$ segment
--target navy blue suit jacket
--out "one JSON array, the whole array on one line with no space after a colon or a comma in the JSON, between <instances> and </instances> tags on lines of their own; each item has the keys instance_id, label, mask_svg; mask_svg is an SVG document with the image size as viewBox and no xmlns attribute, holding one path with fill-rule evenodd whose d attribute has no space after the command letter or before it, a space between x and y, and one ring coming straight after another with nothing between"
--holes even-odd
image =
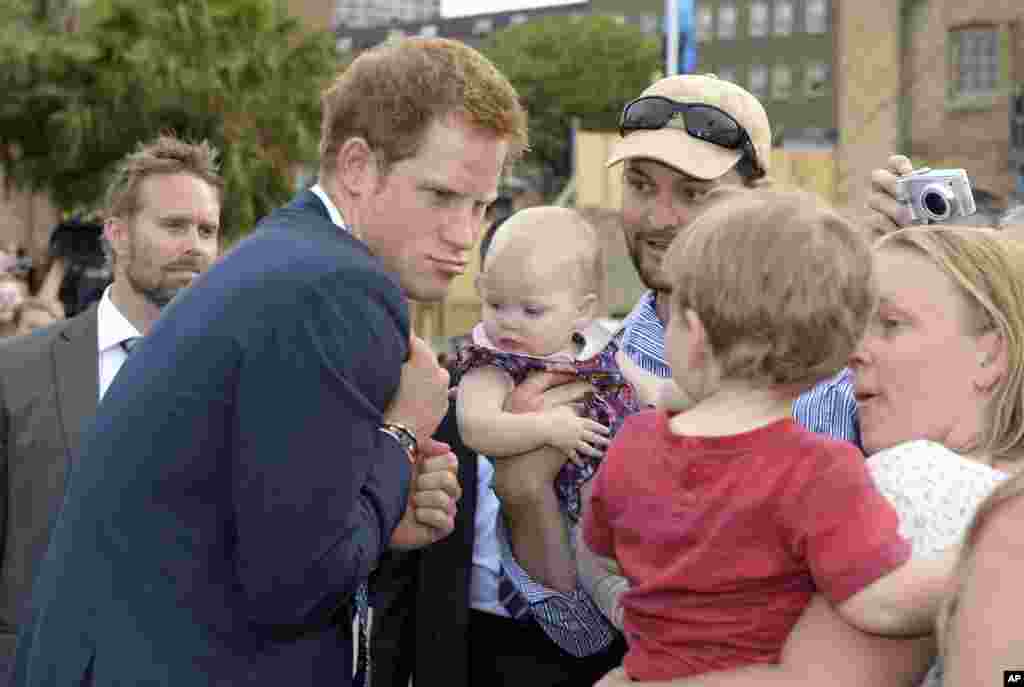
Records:
<instances>
[{"instance_id":1,"label":"navy blue suit jacket","mask_svg":"<svg viewBox=\"0 0 1024 687\"><path fill-rule=\"evenodd\" d=\"M352 675L351 595L377 562L406 505L411 470L406 455L393 439L378 431L385 408L398 389L402 364L408 354L408 307L396 281L362 245L332 224L320 200L307 191L273 214L169 308L122 369L100 407L69 480L64 505L35 585L30 621L21 629L15 672L16 685L289 685L348 685Z\"/></svg>"}]
</instances>

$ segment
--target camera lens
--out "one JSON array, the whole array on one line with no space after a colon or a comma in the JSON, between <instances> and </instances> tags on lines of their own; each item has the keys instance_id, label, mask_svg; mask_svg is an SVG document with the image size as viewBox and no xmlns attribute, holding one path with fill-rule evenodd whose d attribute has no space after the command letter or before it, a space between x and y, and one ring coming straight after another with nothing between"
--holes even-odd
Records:
<instances>
[{"instance_id":1,"label":"camera lens","mask_svg":"<svg viewBox=\"0 0 1024 687\"><path fill-rule=\"evenodd\" d=\"M950 204L945 194L937 190L926 190L921 197L921 204L924 209L930 216L933 220L943 220L948 218L950 214Z\"/></svg>"}]
</instances>

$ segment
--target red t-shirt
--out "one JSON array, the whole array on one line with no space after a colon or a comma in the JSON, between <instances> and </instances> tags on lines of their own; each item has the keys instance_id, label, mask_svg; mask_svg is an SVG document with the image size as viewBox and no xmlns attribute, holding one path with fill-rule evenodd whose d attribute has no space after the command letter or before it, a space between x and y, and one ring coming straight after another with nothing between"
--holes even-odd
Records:
<instances>
[{"instance_id":1,"label":"red t-shirt","mask_svg":"<svg viewBox=\"0 0 1024 687\"><path fill-rule=\"evenodd\" d=\"M777 663L783 643L816 589L838 604L905 562L910 557L910 544L898 534L898 514L874 486L862 456L853 445L809 432L788 418L743 434L721 437L683 437L670 434L664 411L648 411L629 416L614 440L598 472L584 523L585 540L597 555L615 558L633 587L622 598L625 634L629 647L623 666L633 680L662 680L760 663Z\"/></svg>"}]
</instances>

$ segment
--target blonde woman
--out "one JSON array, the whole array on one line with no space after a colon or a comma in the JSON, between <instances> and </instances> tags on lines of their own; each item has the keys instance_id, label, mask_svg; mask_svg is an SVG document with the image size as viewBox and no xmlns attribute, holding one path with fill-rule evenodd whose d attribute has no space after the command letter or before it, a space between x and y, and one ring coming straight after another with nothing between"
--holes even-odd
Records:
<instances>
[{"instance_id":1,"label":"blonde woman","mask_svg":"<svg viewBox=\"0 0 1024 687\"><path fill-rule=\"evenodd\" d=\"M984 498L1019 465L1024 451L1024 283L1024 243L983 228L916 228L900 229L875 244L880 303L864 339L850 361L855 374L861 434L873 478L900 514L901 532L912 541L917 556L954 545ZM645 684L674 686L775 684L890 685L918 683L925 672L927 685L939 685L938 670L927 671L935 650L926 642L902 647L886 640L846 631L825 603L814 603L788 637L780 665L708 674L697 679ZM878 652L871 675L851 672L850 653ZM603 687L628 684L621 673L612 673L599 684Z\"/></svg>"}]
</instances>

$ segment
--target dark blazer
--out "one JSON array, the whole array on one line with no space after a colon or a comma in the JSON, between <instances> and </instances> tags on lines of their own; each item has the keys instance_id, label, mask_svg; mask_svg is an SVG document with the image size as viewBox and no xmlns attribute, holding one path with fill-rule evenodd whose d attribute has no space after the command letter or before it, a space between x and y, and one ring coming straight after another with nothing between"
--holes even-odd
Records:
<instances>
[{"instance_id":1,"label":"dark blazer","mask_svg":"<svg viewBox=\"0 0 1024 687\"><path fill-rule=\"evenodd\" d=\"M406 687L412 675L416 684L431 686L464 687L470 686L469 655L469 602L475 515L477 499L477 454L461 443L453 403L434 438L449 444L459 459L458 477L462 492L455 519L455 530L447 538L418 551L386 555L373 579L374 629L372 640L373 682L376 687Z\"/></svg>"},{"instance_id":2,"label":"dark blazer","mask_svg":"<svg viewBox=\"0 0 1024 687\"><path fill-rule=\"evenodd\" d=\"M256 232L207 272L167 310L121 371L105 397L69 479L65 501L34 589L31 620L20 632L14 683L21 685L348 685L352 676L351 596L376 563L405 507L411 471L406 454L392 438L378 431L385 409L397 391L409 337L408 306L396 282L363 245L331 223L321 202L308 190L263 221Z\"/></svg>"},{"instance_id":3,"label":"dark blazer","mask_svg":"<svg viewBox=\"0 0 1024 687\"><path fill-rule=\"evenodd\" d=\"M52 524L63 498L66 473L79 446L83 427L96 413L98 390L97 308L95 304L80 315L54 324L29 336L7 339L0 346L0 475L3 482L0 495L2 570L0 576L0 665L13 661L17 628L21 623L38 563L45 552Z\"/></svg>"}]
</instances>

